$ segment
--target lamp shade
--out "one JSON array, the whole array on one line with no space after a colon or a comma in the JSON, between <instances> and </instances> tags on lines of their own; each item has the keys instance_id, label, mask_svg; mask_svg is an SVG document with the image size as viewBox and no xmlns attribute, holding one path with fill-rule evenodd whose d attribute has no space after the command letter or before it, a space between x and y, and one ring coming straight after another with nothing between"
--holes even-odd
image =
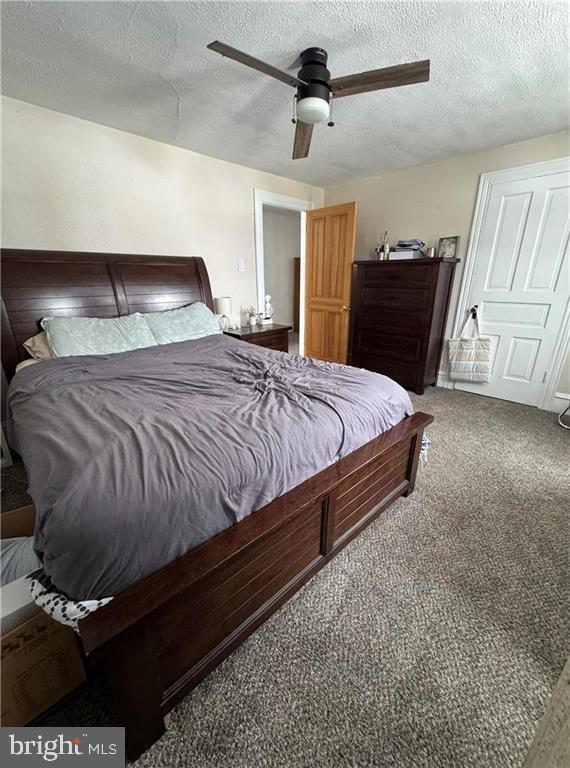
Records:
<instances>
[{"instance_id":1,"label":"lamp shade","mask_svg":"<svg viewBox=\"0 0 570 768\"><path fill-rule=\"evenodd\" d=\"M303 122L309 124L315 124L324 121L329 117L330 111L329 102L323 98L313 96L309 96L298 100L296 108L296 116Z\"/></svg>"},{"instance_id":2,"label":"lamp shade","mask_svg":"<svg viewBox=\"0 0 570 768\"><path fill-rule=\"evenodd\" d=\"M214 299L215 314L224 315L228 316L231 315L232 309L231 297L226 296L224 297L219 297Z\"/></svg>"}]
</instances>

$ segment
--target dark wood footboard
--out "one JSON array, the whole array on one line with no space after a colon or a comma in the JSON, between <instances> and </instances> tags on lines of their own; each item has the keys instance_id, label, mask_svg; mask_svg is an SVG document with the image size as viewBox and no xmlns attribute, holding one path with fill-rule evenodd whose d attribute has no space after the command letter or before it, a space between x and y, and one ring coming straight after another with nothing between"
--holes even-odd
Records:
<instances>
[{"instance_id":1,"label":"dark wood footboard","mask_svg":"<svg viewBox=\"0 0 570 768\"><path fill-rule=\"evenodd\" d=\"M120 722L126 726L129 755L137 757L164 733L164 715L327 562L398 497L413 492L423 431L433 418L419 412L299 486L132 587L80 623L81 640L86 654L103 663Z\"/></svg>"}]
</instances>

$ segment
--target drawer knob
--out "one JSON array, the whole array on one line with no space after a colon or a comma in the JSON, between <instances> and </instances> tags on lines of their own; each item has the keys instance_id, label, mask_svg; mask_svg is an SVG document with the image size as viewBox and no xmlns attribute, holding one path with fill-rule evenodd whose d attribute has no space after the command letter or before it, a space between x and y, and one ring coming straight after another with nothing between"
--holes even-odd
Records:
<instances>
[{"instance_id":1,"label":"drawer knob","mask_svg":"<svg viewBox=\"0 0 570 768\"><path fill-rule=\"evenodd\" d=\"M350 307L345 306L347 305L342 305L344 306L341 306L339 311L342 313L345 312L350 311Z\"/></svg>"}]
</instances>

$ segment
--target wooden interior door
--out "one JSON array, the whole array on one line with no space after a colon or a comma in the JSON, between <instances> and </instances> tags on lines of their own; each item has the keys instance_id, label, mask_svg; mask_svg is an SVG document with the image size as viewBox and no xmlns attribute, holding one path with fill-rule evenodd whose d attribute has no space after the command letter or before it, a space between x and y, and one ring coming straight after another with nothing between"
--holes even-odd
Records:
<instances>
[{"instance_id":1,"label":"wooden interior door","mask_svg":"<svg viewBox=\"0 0 570 768\"><path fill-rule=\"evenodd\" d=\"M304 352L306 356L339 363L347 363L349 326L351 275L355 244L356 202L350 202L307 212L306 279L305 302L305 329Z\"/></svg>"}]
</instances>

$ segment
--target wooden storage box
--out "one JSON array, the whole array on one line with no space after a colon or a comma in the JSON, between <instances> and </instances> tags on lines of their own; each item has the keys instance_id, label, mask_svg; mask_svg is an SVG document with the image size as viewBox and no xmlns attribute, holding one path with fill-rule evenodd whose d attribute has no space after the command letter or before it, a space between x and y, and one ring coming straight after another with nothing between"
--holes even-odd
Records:
<instances>
[{"instance_id":1,"label":"wooden storage box","mask_svg":"<svg viewBox=\"0 0 570 768\"><path fill-rule=\"evenodd\" d=\"M18 726L26 724L71 691L86 678L81 657L73 629L55 621L39 608L27 605L14 612L15 627L3 610L2 623L10 623L10 629L1 635L1 726ZM3 513L0 517L2 538L28 536L33 534L34 508L29 506Z\"/></svg>"}]
</instances>

